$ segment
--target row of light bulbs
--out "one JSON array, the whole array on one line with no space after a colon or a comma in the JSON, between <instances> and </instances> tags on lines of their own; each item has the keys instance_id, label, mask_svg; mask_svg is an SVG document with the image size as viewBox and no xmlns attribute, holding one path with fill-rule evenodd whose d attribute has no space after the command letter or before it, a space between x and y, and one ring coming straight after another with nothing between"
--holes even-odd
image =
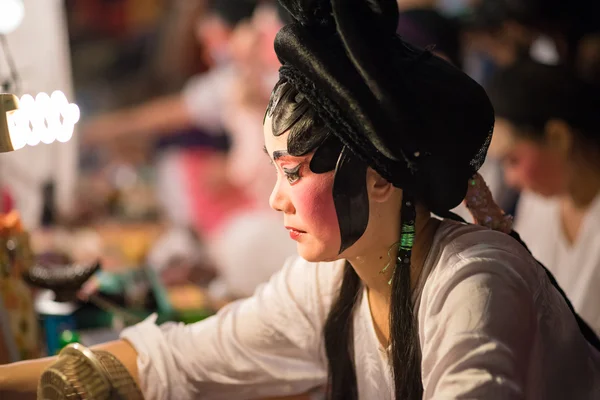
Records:
<instances>
[{"instance_id":1,"label":"row of light bulbs","mask_svg":"<svg viewBox=\"0 0 600 400\"><path fill-rule=\"evenodd\" d=\"M45 93L39 93L34 97L27 94L18 99L13 95L0 93L0 152L15 151L28 145L35 146L41 143L49 144L55 141L66 142L70 140L73 134L75 124L79 121L80 115L79 107L75 104L69 103L64 93L60 91L56 91L49 95ZM0 35L5 35L11 33L22 23L25 12L24 0L0 0Z\"/></svg>"},{"instance_id":2,"label":"row of light bulbs","mask_svg":"<svg viewBox=\"0 0 600 400\"><path fill-rule=\"evenodd\" d=\"M77 105L69 102L63 92L55 91L50 95L43 92L38 94L34 97L27 94L20 98L18 109L7 114L7 123L12 144L14 150L22 149L26 145L35 146L41 143L48 144L58 141L64 143L70 140L73 134L75 124L79 121L80 111Z\"/></svg>"}]
</instances>

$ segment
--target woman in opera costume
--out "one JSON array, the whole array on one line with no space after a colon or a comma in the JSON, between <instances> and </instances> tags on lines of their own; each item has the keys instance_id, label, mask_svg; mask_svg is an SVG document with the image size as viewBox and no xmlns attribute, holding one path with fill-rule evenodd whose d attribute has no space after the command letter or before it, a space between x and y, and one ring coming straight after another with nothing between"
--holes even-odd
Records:
<instances>
[{"instance_id":1,"label":"woman in opera costume","mask_svg":"<svg viewBox=\"0 0 600 400\"><path fill-rule=\"evenodd\" d=\"M339 400L364 399L600 399L600 356L597 339L575 314L552 278L511 232L511 220L495 206L476 171L485 158L494 123L493 109L483 89L461 71L429 52L409 45L396 35L398 12L395 0L339 0L323 1L284 0L284 5L295 20L280 31L274 46L283 66L264 120L265 149L279 178L270 198L271 207L283 213L286 226L297 243L299 258L292 259L250 298L229 305L213 317L192 325L156 325L152 319L125 330L120 341L100 346L116 356L138 382L146 399L197 399L265 398L301 395ZM38 377L54 360L49 359L0 368L0 392L2 399L34 392ZM478 225L455 222L448 211L466 199Z\"/></svg>"}]
</instances>

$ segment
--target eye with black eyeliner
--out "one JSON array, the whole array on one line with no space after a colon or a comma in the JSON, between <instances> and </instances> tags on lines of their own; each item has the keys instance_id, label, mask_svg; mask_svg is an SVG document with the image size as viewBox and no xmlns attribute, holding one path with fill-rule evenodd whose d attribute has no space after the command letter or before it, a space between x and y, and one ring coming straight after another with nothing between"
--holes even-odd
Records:
<instances>
[{"instance_id":1,"label":"eye with black eyeliner","mask_svg":"<svg viewBox=\"0 0 600 400\"><path fill-rule=\"evenodd\" d=\"M293 168L289 168L283 167L282 169L286 177L286 178L290 184L295 184L300 178L299 169L300 171L301 164L298 164L297 166Z\"/></svg>"}]
</instances>

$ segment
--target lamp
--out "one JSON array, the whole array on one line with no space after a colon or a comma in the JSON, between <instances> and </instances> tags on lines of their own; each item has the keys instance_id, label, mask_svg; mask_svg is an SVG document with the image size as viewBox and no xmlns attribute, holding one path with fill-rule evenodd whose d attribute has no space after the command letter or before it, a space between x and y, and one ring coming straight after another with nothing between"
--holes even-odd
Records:
<instances>
[{"instance_id":1,"label":"lamp","mask_svg":"<svg viewBox=\"0 0 600 400\"><path fill-rule=\"evenodd\" d=\"M4 94L0 94L0 152L10 152L23 147L25 144L21 145L22 139L16 138L16 130L11 129L12 121L15 112L19 107L19 100L15 95L2 93Z\"/></svg>"},{"instance_id":2,"label":"lamp","mask_svg":"<svg viewBox=\"0 0 600 400\"><path fill-rule=\"evenodd\" d=\"M28 94L22 96L20 100L12 94L0 94L0 152L8 152L21 149L26 145L35 146L40 143L49 144L55 141L64 143L70 140L73 134L75 124L80 120L80 108L75 104L68 102L66 96L60 91L54 91L51 96L45 93L38 93L35 98Z\"/></svg>"}]
</instances>

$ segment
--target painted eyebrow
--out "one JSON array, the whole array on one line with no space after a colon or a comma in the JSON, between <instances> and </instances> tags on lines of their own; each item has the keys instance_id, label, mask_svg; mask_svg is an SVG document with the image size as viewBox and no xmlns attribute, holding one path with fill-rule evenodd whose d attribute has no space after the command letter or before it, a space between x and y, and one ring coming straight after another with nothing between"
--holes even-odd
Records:
<instances>
[{"instance_id":1,"label":"painted eyebrow","mask_svg":"<svg viewBox=\"0 0 600 400\"><path fill-rule=\"evenodd\" d=\"M274 151L273 154L273 158L274 160L278 160L278 159L289 155L288 151L280 150L278 151Z\"/></svg>"},{"instance_id":2,"label":"painted eyebrow","mask_svg":"<svg viewBox=\"0 0 600 400\"><path fill-rule=\"evenodd\" d=\"M287 151L283 150L273 151L273 160L277 160L283 157L289 156L289 154ZM268 151L266 148L266 146L263 146L263 152L268 155L269 155Z\"/></svg>"}]
</instances>

